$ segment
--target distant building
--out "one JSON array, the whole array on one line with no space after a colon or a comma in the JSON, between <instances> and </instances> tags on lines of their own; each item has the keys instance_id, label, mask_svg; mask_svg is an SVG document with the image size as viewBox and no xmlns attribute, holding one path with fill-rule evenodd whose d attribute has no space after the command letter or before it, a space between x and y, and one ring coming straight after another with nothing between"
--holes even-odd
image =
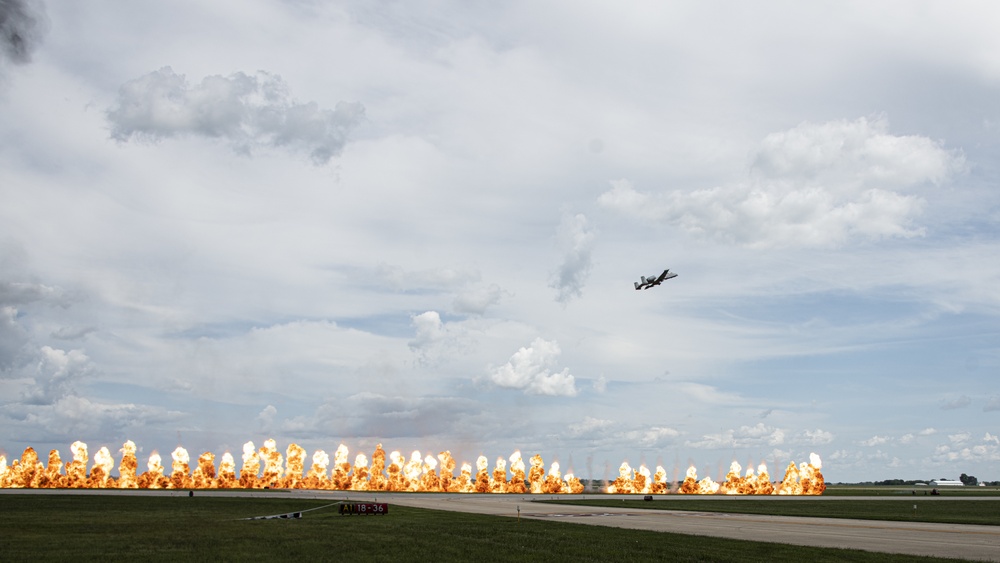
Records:
<instances>
[{"instance_id":1,"label":"distant building","mask_svg":"<svg viewBox=\"0 0 1000 563\"><path fill-rule=\"evenodd\" d=\"M957 480L939 479L937 480L933 480L930 482L931 486L939 487L946 486L964 486L963 482Z\"/></svg>"}]
</instances>

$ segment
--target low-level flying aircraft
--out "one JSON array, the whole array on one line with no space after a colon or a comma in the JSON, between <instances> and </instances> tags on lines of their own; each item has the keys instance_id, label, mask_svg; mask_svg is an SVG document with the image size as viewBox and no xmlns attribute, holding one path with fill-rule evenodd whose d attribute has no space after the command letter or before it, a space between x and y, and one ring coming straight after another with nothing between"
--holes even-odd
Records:
<instances>
[{"instance_id":1,"label":"low-level flying aircraft","mask_svg":"<svg viewBox=\"0 0 1000 563\"><path fill-rule=\"evenodd\" d=\"M669 269L665 269L659 276L651 276L647 278L646 276L641 276L641 282L634 282L635 290L646 289L659 285L664 281L675 277L679 274L674 273L670 273Z\"/></svg>"}]
</instances>

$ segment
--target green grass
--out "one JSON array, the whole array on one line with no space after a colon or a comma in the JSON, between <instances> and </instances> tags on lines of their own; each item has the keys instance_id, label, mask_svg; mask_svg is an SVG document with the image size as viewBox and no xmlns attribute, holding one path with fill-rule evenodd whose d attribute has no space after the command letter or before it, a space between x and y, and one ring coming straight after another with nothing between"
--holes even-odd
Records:
<instances>
[{"instance_id":1,"label":"green grass","mask_svg":"<svg viewBox=\"0 0 1000 563\"><path fill-rule=\"evenodd\" d=\"M0 559L6 561L177 560L234 561L260 560L297 561L357 560L362 561L643 561L738 562L799 560L876 562L945 561L939 559L722 539L565 523L426 510L391 505L388 516L340 516L335 507L305 513L301 520L236 520L242 518L304 510L325 505L328 501L273 498L183 497L64 495L0 495Z\"/></svg>"},{"instance_id":2,"label":"green grass","mask_svg":"<svg viewBox=\"0 0 1000 563\"><path fill-rule=\"evenodd\" d=\"M931 488L926 486L921 487L909 486L871 486L849 485L828 485L822 496L905 496L918 498L930 496ZM943 487L938 489L939 496L947 497L996 496L1000 497L1000 488L996 487Z\"/></svg>"},{"instance_id":3,"label":"green grass","mask_svg":"<svg viewBox=\"0 0 1000 563\"><path fill-rule=\"evenodd\" d=\"M632 509L653 509L751 514L761 514L804 517L822 517L879 520L991 525L1000 525L1000 496L995 500L967 500L920 497L901 497L884 500L865 500L843 499L815 500L804 498L770 499L764 500L751 497L728 497L708 499L689 498L677 499L658 499L653 501L633 500L592 500L564 501L560 500L546 501L557 504L572 504L592 506L625 507Z\"/></svg>"}]
</instances>

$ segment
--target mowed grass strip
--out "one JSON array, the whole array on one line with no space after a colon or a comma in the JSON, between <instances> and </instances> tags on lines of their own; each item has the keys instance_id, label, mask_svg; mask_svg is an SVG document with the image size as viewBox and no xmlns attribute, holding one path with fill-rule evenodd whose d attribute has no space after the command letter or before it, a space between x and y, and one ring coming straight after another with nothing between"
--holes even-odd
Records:
<instances>
[{"instance_id":1,"label":"mowed grass strip","mask_svg":"<svg viewBox=\"0 0 1000 563\"><path fill-rule=\"evenodd\" d=\"M417 509L391 505L386 516L340 516L335 507L305 513L301 519L275 520L237 520L243 518L299 511L330 504L326 501L271 498L169 497L62 495L0 495L0 559L6 561L179 560L248 561L264 560L297 561L358 560L371 561L632 561L750 562L755 561L871 562L946 561L939 559L733 540L575 524Z\"/></svg>"},{"instance_id":2,"label":"mowed grass strip","mask_svg":"<svg viewBox=\"0 0 1000 563\"><path fill-rule=\"evenodd\" d=\"M730 497L710 499L687 498L683 499L660 499L645 501L640 498L633 500L604 500L598 499L567 501L555 500L544 502L604 507L626 507L630 509L652 509L789 516L923 522L965 524L1000 525L1000 497L993 499L946 500L937 498L929 501L924 497L862 500L846 499L812 500L801 498L773 498L765 500L756 500L751 497Z\"/></svg>"},{"instance_id":3,"label":"mowed grass strip","mask_svg":"<svg viewBox=\"0 0 1000 563\"><path fill-rule=\"evenodd\" d=\"M936 496L941 497L956 497L961 498L995 496L1000 497L1000 488L994 487L965 486L961 487L943 487L939 489L934 489L927 486L916 487L912 486L881 486L877 487L852 485L828 485L822 496L881 496L916 498ZM931 495L931 490L937 490L938 495Z\"/></svg>"}]
</instances>

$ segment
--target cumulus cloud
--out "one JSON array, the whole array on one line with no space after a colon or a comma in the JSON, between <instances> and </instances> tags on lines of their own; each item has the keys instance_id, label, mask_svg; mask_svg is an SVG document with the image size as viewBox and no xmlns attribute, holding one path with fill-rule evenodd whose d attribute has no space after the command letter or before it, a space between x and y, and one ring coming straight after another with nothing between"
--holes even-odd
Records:
<instances>
[{"instance_id":1,"label":"cumulus cloud","mask_svg":"<svg viewBox=\"0 0 1000 563\"><path fill-rule=\"evenodd\" d=\"M951 443L959 445L967 442L972 439L972 434L969 432L960 432L962 433L952 434L948 435L948 438Z\"/></svg>"},{"instance_id":2,"label":"cumulus cloud","mask_svg":"<svg viewBox=\"0 0 1000 563\"><path fill-rule=\"evenodd\" d=\"M272 432L274 427L274 421L277 414L277 409L272 405L268 405L257 415L256 419L259 424L259 430L263 433L268 434Z\"/></svg>"},{"instance_id":3,"label":"cumulus cloud","mask_svg":"<svg viewBox=\"0 0 1000 563\"><path fill-rule=\"evenodd\" d=\"M496 304L505 296L509 296L511 293L504 291L498 284L491 284L485 287L474 289L460 293L453 301L453 307L456 312L473 315L483 315L488 308Z\"/></svg>"},{"instance_id":4,"label":"cumulus cloud","mask_svg":"<svg viewBox=\"0 0 1000 563\"><path fill-rule=\"evenodd\" d=\"M35 282L0 280L0 377L16 379L30 383L19 399L27 404L48 405L72 393L72 383L94 371L94 365L82 350L72 350L68 352L41 343L28 327L21 323L22 309L30 310L35 303L65 307L71 303L62 289ZM6 275L18 279L30 278L17 263L17 258L0 251L0 275Z\"/></svg>"},{"instance_id":5,"label":"cumulus cloud","mask_svg":"<svg viewBox=\"0 0 1000 563\"><path fill-rule=\"evenodd\" d=\"M832 442L835 436L830 432L819 429L815 430L805 430L803 433L804 442L810 445L819 445L828 444Z\"/></svg>"},{"instance_id":6,"label":"cumulus cloud","mask_svg":"<svg viewBox=\"0 0 1000 563\"><path fill-rule=\"evenodd\" d=\"M753 159L752 176L743 181L715 187L657 193L638 192L627 180L612 181L612 188L597 199L601 205L644 220L674 225L693 235L731 244L762 248L800 246L820 247L841 245L850 241L923 236L924 230L915 223L927 203L918 190L924 186L941 184L965 169L964 157L923 136L896 136L888 133L888 121L882 118L843 120L820 124L804 123L790 130L766 136Z\"/></svg>"},{"instance_id":7,"label":"cumulus cloud","mask_svg":"<svg viewBox=\"0 0 1000 563\"><path fill-rule=\"evenodd\" d=\"M768 426L763 423L758 423L753 426L742 426L737 429L729 429L719 433L703 435L701 439L688 441L686 445L697 448L712 449L731 447L746 447L779 446L785 442L785 430Z\"/></svg>"},{"instance_id":8,"label":"cumulus cloud","mask_svg":"<svg viewBox=\"0 0 1000 563\"><path fill-rule=\"evenodd\" d=\"M74 393L72 386L75 382L94 372L95 368L89 357L80 350L70 350L69 352L44 345L40 350L38 363L35 370L35 385L29 389L23 399L26 404L49 405Z\"/></svg>"},{"instance_id":9,"label":"cumulus cloud","mask_svg":"<svg viewBox=\"0 0 1000 563\"><path fill-rule=\"evenodd\" d=\"M19 403L0 406L0 419L6 427L22 436L33 433L40 433L50 440L74 440L91 436L122 434L127 431L161 423L177 423L187 419L188 414L157 407L137 405L131 403L111 404L101 403L75 395L68 395L46 405L34 405Z\"/></svg>"},{"instance_id":10,"label":"cumulus cloud","mask_svg":"<svg viewBox=\"0 0 1000 563\"><path fill-rule=\"evenodd\" d=\"M318 436L327 437L331 431L343 437L371 437L381 439L401 437L419 437L423 438L456 430L463 418L476 414L481 410L481 406L472 401L449 397L407 397L365 392L342 398L331 399L319 407L312 417L298 417L283 422L282 430L299 437Z\"/></svg>"},{"instance_id":11,"label":"cumulus cloud","mask_svg":"<svg viewBox=\"0 0 1000 563\"><path fill-rule=\"evenodd\" d=\"M610 420L596 418L589 416L585 416L581 422L571 423L568 427L569 435L574 438L585 437L594 437L602 435L613 427L614 422Z\"/></svg>"},{"instance_id":12,"label":"cumulus cloud","mask_svg":"<svg viewBox=\"0 0 1000 563\"><path fill-rule=\"evenodd\" d=\"M868 439L861 441L860 444L864 446L872 447L882 445L890 442L891 438L887 436L880 436L876 435Z\"/></svg>"},{"instance_id":13,"label":"cumulus cloud","mask_svg":"<svg viewBox=\"0 0 1000 563\"><path fill-rule=\"evenodd\" d=\"M596 237L596 232L588 227L586 218L582 213L571 217L564 217L560 225L558 233L558 243L563 253L562 263L554 274L550 286L558 291L556 300L564 304L582 295L582 290L592 268L592 251Z\"/></svg>"},{"instance_id":14,"label":"cumulus cloud","mask_svg":"<svg viewBox=\"0 0 1000 563\"><path fill-rule=\"evenodd\" d=\"M502 366L493 368L490 373L490 380L496 385L508 388L521 389L530 394L561 396L575 396L578 392L575 386L575 379L566 368L559 372L551 373L550 368L555 365L562 352L557 342L537 338L527 347L523 347L513 354L508 362Z\"/></svg>"},{"instance_id":15,"label":"cumulus cloud","mask_svg":"<svg viewBox=\"0 0 1000 563\"><path fill-rule=\"evenodd\" d=\"M463 286L470 283L478 281L481 277L478 271L466 268L453 268L449 267L420 270L407 270L400 266L383 263L379 263L372 274L366 274L366 282L371 283L370 276L374 276L374 281L393 290L406 292L417 291L439 291Z\"/></svg>"},{"instance_id":16,"label":"cumulus cloud","mask_svg":"<svg viewBox=\"0 0 1000 563\"><path fill-rule=\"evenodd\" d=\"M653 427L642 431L626 433L627 442L635 442L645 447L663 446L673 443L674 439L680 436L680 432L674 428L666 427Z\"/></svg>"},{"instance_id":17,"label":"cumulus cloud","mask_svg":"<svg viewBox=\"0 0 1000 563\"><path fill-rule=\"evenodd\" d=\"M11 306L0 306L0 375L10 373L14 367L20 364L25 353L25 347L29 340L28 334L17 322L17 309Z\"/></svg>"},{"instance_id":18,"label":"cumulus cloud","mask_svg":"<svg viewBox=\"0 0 1000 563\"><path fill-rule=\"evenodd\" d=\"M460 326L443 322L438 311L428 311L411 317L411 323L415 330L415 336L408 344L409 348L416 354L418 363L426 365L434 364L442 358L461 349L466 340L465 333Z\"/></svg>"},{"instance_id":19,"label":"cumulus cloud","mask_svg":"<svg viewBox=\"0 0 1000 563\"><path fill-rule=\"evenodd\" d=\"M192 87L183 75L176 74L169 66L126 83L120 88L117 103L105 113L111 126L111 137L122 142L136 138L156 141L177 136L192 135L224 139L239 153L248 154L261 147L282 148L307 153L316 165L324 164L342 151L350 131L359 124L364 114L364 107L359 103L339 102L334 110L320 108L315 102L299 103L291 100L287 86L279 76L264 72L252 76L239 72L227 76L215 75L207 77Z\"/></svg>"},{"instance_id":20,"label":"cumulus cloud","mask_svg":"<svg viewBox=\"0 0 1000 563\"><path fill-rule=\"evenodd\" d=\"M62 298L62 291L56 288L37 283L20 282L0 281L0 303L15 305L21 305L46 299L61 302Z\"/></svg>"},{"instance_id":21,"label":"cumulus cloud","mask_svg":"<svg viewBox=\"0 0 1000 563\"><path fill-rule=\"evenodd\" d=\"M606 376L602 375L592 382L592 387L596 392L600 393L604 393L607 388L607 381Z\"/></svg>"},{"instance_id":22,"label":"cumulus cloud","mask_svg":"<svg viewBox=\"0 0 1000 563\"><path fill-rule=\"evenodd\" d=\"M32 53L37 49L46 31L46 20L44 12L44 5L40 2L33 2L29 0L0 0L0 61L8 60L16 64L24 64L30 62Z\"/></svg>"},{"instance_id":23,"label":"cumulus cloud","mask_svg":"<svg viewBox=\"0 0 1000 563\"><path fill-rule=\"evenodd\" d=\"M979 443L972 443L972 434L967 432L948 436L951 445L942 444L935 449L933 457L935 461L944 462L960 461L975 462L991 462L1000 461L1000 438L987 432Z\"/></svg>"},{"instance_id":24,"label":"cumulus cloud","mask_svg":"<svg viewBox=\"0 0 1000 563\"><path fill-rule=\"evenodd\" d=\"M952 410L964 408L970 405L972 401L970 397L965 395L961 395L956 397L950 397L941 401L941 410Z\"/></svg>"},{"instance_id":25,"label":"cumulus cloud","mask_svg":"<svg viewBox=\"0 0 1000 563\"><path fill-rule=\"evenodd\" d=\"M443 324L439 314L435 311L429 311L412 317L412 323L416 330L416 336L409 344L410 349L419 349L426 348L435 344L444 339L445 335Z\"/></svg>"},{"instance_id":26,"label":"cumulus cloud","mask_svg":"<svg viewBox=\"0 0 1000 563\"><path fill-rule=\"evenodd\" d=\"M842 120L818 124L805 122L790 130L771 134L764 139L753 161L753 169L766 177L790 179L804 184L817 180L833 186L858 187L879 184L888 188L915 185L927 182L939 184L964 167L964 157L944 150L936 141L917 135L899 136L888 134L889 122L884 116L869 118L860 118L852 121Z\"/></svg>"},{"instance_id":27,"label":"cumulus cloud","mask_svg":"<svg viewBox=\"0 0 1000 563\"><path fill-rule=\"evenodd\" d=\"M88 335L97 331L97 327L87 326L74 326L72 327L62 327L51 333L51 337L62 340L77 340L85 338Z\"/></svg>"}]
</instances>

